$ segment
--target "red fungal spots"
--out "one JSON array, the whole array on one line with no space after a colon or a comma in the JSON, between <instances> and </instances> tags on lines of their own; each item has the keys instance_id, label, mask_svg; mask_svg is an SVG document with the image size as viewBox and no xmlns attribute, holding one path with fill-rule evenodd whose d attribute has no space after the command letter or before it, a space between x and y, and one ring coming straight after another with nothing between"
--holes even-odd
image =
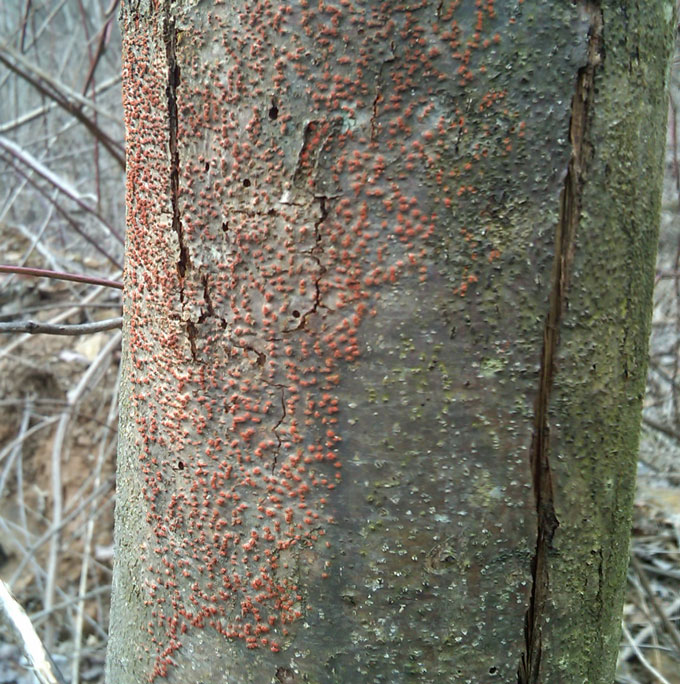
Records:
<instances>
[{"instance_id":1,"label":"red fungal spots","mask_svg":"<svg viewBox=\"0 0 680 684\"><path fill-rule=\"evenodd\" d=\"M361 326L367 315L380 317L380 295L407 278L428 278L422 259L441 213L449 216L478 192L474 166L483 156L507 154L526 128L500 107L507 94L492 89L469 103L456 86L483 76L482 50L501 40L492 0L477 0L473 26L465 27L454 18L460 2L445 3L433 27L434 3L363 3L352 0L277 5L265 0L241 12L231 3L215 5L206 24L187 14L179 43L169 17L145 30L126 31L124 69L128 183L127 201L129 242L126 277L131 390L130 410L137 423L138 470L148 507L149 562L145 564L147 603L155 608L149 628L157 657L152 678L165 676L182 633L207 626L254 649L267 646L274 653L289 644L292 623L304 613L303 597L293 582L301 544L323 558L328 544L318 542L333 521L334 490L342 485L342 437L337 390L346 367L362 357ZM469 262L453 292L463 296L478 279L473 267L478 253L492 262L502 254L489 240L479 247L474 228L469 228ZM467 119L484 119L473 136ZM214 59L196 57L204 48ZM327 561L319 578L329 578Z\"/></svg>"}]
</instances>

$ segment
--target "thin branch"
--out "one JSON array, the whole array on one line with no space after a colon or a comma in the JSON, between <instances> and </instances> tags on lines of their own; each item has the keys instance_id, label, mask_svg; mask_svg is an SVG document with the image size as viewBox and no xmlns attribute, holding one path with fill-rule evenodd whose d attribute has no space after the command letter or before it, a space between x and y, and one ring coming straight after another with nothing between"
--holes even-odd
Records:
<instances>
[{"instance_id":1,"label":"thin branch","mask_svg":"<svg viewBox=\"0 0 680 684\"><path fill-rule=\"evenodd\" d=\"M680 442L680 433L673 430L665 425L647 417L643 415L642 419L642 423Z\"/></svg>"},{"instance_id":2,"label":"thin branch","mask_svg":"<svg viewBox=\"0 0 680 684\"><path fill-rule=\"evenodd\" d=\"M90 590L83 596L71 596L59 603L54 605L50 612L43 610L31 613L30 617L33 623L37 625L44 621L44 618L59 610L63 610L72 606L83 599L89 599L102 594L109 594L111 590L111 586L106 584Z\"/></svg>"},{"instance_id":3,"label":"thin branch","mask_svg":"<svg viewBox=\"0 0 680 684\"><path fill-rule=\"evenodd\" d=\"M10 624L19 636L21 640L26 654L32 666L34 673L40 684L66 684L64 679L45 649L30 620L20 604L14 598L4 581L0 580L0 605Z\"/></svg>"},{"instance_id":4,"label":"thin branch","mask_svg":"<svg viewBox=\"0 0 680 684\"><path fill-rule=\"evenodd\" d=\"M35 321L0 322L0 333L14 333L19 332L33 334L46 334L70 336L88 334L120 328L122 327L122 317L117 317L89 323L66 325L43 323Z\"/></svg>"},{"instance_id":5,"label":"thin branch","mask_svg":"<svg viewBox=\"0 0 680 684\"><path fill-rule=\"evenodd\" d=\"M26 150L7 138L0 136L0 145L9 155L29 168L42 178L49 183L74 202L84 211L94 216L113 235L122 243L124 242L122 236L112 225L84 200L75 188L65 179L53 172L39 160Z\"/></svg>"},{"instance_id":6,"label":"thin branch","mask_svg":"<svg viewBox=\"0 0 680 684\"><path fill-rule=\"evenodd\" d=\"M55 102L51 101L15 118L14 120L3 122L0 126L0 134L4 134L12 131L51 111L58 106ZM94 94L99 94L104 92L121 81L122 77L116 75L103 82L95 89Z\"/></svg>"},{"instance_id":7,"label":"thin branch","mask_svg":"<svg viewBox=\"0 0 680 684\"><path fill-rule=\"evenodd\" d=\"M56 526L58 530L51 536L48 557L48 565L46 573L46 583L44 595L44 608L48 611L53 607L56 591L56 576L58 568L61 539L60 529L62 525L63 513L62 487L63 483L61 466L71 421L72 417L72 410L87 392L93 379L107 364L111 363L111 354L120 342L121 337L120 333L116 333L100 351L81 378L76 387L67 393L68 404L63 410L53 439L51 465L52 499L52 525ZM55 625L50 621L45 628L45 642L49 649L55 641Z\"/></svg>"},{"instance_id":8,"label":"thin branch","mask_svg":"<svg viewBox=\"0 0 680 684\"><path fill-rule=\"evenodd\" d=\"M27 429L25 435L20 435L16 437L0 451L0 464L13 453L11 452L16 448L21 447L23 440L29 437L43 429L50 426L59 419L55 416L51 416L34 425ZM4 496L4 473L3 475L3 479L0 483L0 496Z\"/></svg>"},{"instance_id":9,"label":"thin branch","mask_svg":"<svg viewBox=\"0 0 680 684\"><path fill-rule=\"evenodd\" d=\"M95 102L59 81L25 57L14 50L8 43L0 44L0 55L5 54L10 56L16 63L15 65L5 57L0 58L13 72L23 77L22 70L18 68L17 64L43 82L45 86L51 88L55 93L45 93L49 99L56 99L55 94L64 99L71 98L81 107L86 107L117 124L121 124L120 117L116 114L112 114L98 107ZM121 147L120 143L114 143Z\"/></svg>"},{"instance_id":10,"label":"thin branch","mask_svg":"<svg viewBox=\"0 0 680 684\"><path fill-rule=\"evenodd\" d=\"M81 313L79 307L92 302L102 295L105 290L100 286L96 286L87 294L86 294L78 305L70 308L51 318L47 323L56 324L68 319L70 316ZM32 338L29 332L14 339L4 347L0 349L0 359L7 357L26 341ZM17 357L17 360L21 361L20 357Z\"/></svg>"},{"instance_id":11,"label":"thin branch","mask_svg":"<svg viewBox=\"0 0 680 684\"><path fill-rule=\"evenodd\" d=\"M21 531L17 524L0 517L0 529L6 538L12 538ZM31 569L37 584L42 584L42 580L46 572L33 556L26 560L31 563ZM86 614L85 618L90 626L105 642L107 635L97 621L91 618ZM16 539L15 544L16 550L24 555L24 559L29 551ZM57 591L62 601L65 601L71 598L63 589L57 586ZM42 620L32 617L31 619L34 624L39 624ZM42 614L47 616L48 615L43 609Z\"/></svg>"},{"instance_id":12,"label":"thin branch","mask_svg":"<svg viewBox=\"0 0 680 684\"><path fill-rule=\"evenodd\" d=\"M76 614L74 643L75 647L72 660L71 681L75 683L80 681L80 663L83 653L83 631L85 608L85 598L87 594L87 585L93 540L98 507L102 504L98 501L93 501L90 513L87 517L86 530L82 559L81 571L78 594L79 599ZM102 471L108 455L106 433L103 429L99 442L100 446L95 468L93 487L96 491L101 485ZM107 427L117 420L118 412L118 394L116 388L112 393L107 420ZM113 442L108 444L113 447Z\"/></svg>"},{"instance_id":13,"label":"thin branch","mask_svg":"<svg viewBox=\"0 0 680 684\"><path fill-rule=\"evenodd\" d=\"M0 157L18 173L29 184L48 201L74 230L98 251L110 261L119 268L122 268L122 264L101 247L96 240L88 235L71 216L54 198L50 197L37 181L19 165L15 161L11 156L0 155Z\"/></svg>"},{"instance_id":14,"label":"thin branch","mask_svg":"<svg viewBox=\"0 0 680 684\"><path fill-rule=\"evenodd\" d=\"M641 644L655 632L655 625L649 621L636 635L634 639L635 646ZM634 650L632 646L628 645L620 649L619 658L621 662L625 662L633 656ZM667 611L669 615L674 615L680 607L680 599L676 599L674 601Z\"/></svg>"},{"instance_id":15,"label":"thin branch","mask_svg":"<svg viewBox=\"0 0 680 684\"><path fill-rule=\"evenodd\" d=\"M111 16L105 23L99 33L95 54L91 59L90 68L88 72L82 92L83 96L85 96L93 80L95 71L100 60L103 55L110 38L113 22L115 22L115 16Z\"/></svg>"},{"instance_id":16,"label":"thin branch","mask_svg":"<svg viewBox=\"0 0 680 684\"><path fill-rule=\"evenodd\" d=\"M680 635L670 619L660 604L650 583L646 573L641 564L633 553L631 556L631 564L638 576L643 587L654 610L659 618L675 647L677 653L680 654Z\"/></svg>"},{"instance_id":17,"label":"thin branch","mask_svg":"<svg viewBox=\"0 0 680 684\"><path fill-rule=\"evenodd\" d=\"M16 460L15 472L16 500L19 520L23 533L24 540L27 542L30 536L27 519L26 510L26 503L24 499L23 465L23 451L24 443L30 422L34 412L34 396L31 394L24 397L24 409L19 434L20 440L15 449L13 449L8 460L7 466L11 468L12 464L12 460ZM4 490L4 483L0 490ZM3 475L3 476L8 472L8 468Z\"/></svg>"},{"instance_id":18,"label":"thin branch","mask_svg":"<svg viewBox=\"0 0 680 684\"><path fill-rule=\"evenodd\" d=\"M82 124L106 149L111 156L117 161L121 168L125 169L125 159L119 148L119 144L112 139L100 128L93 123L80 109L83 104L94 109L94 104L78 93L68 93L72 98L80 101L80 106L76 105L54 86L48 88L39 80L31 76L26 70L22 69L2 55L2 51L10 52L7 46L3 46L0 52L0 62L22 79L33 86L39 93L54 101ZM101 114L110 118L108 114L100 111ZM40 79L45 75L41 74Z\"/></svg>"},{"instance_id":19,"label":"thin branch","mask_svg":"<svg viewBox=\"0 0 680 684\"><path fill-rule=\"evenodd\" d=\"M123 282L91 276L63 272L45 269L0 264L0 273L11 273L28 276L51 278L51 279L71 281L104 286L123 290Z\"/></svg>"},{"instance_id":20,"label":"thin branch","mask_svg":"<svg viewBox=\"0 0 680 684\"><path fill-rule=\"evenodd\" d=\"M78 307L93 309L99 308L104 309L109 309L121 306L120 302L111 303L81 304L80 302L64 301L59 301L51 303L47 303L30 307L22 307L20 313L24 315L56 310L62 310L67 308ZM0 312L0 320L11 320L16 317L17 311L11 312Z\"/></svg>"},{"instance_id":21,"label":"thin branch","mask_svg":"<svg viewBox=\"0 0 680 684\"><path fill-rule=\"evenodd\" d=\"M111 475L97 490L92 493L75 508L63 517L58 525L53 522L47 530L26 549L22 549L23 553L23 557L10 578L10 583L12 584L17 581L27 564L32 560L35 553L44 543L52 538L55 534L59 534L66 525L78 515L93 500L109 491L114 486L115 476ZM45 575L45 571L40 568L41 572Z\"/></svg>"},{"instance_id":22,"label":"thin branch","mask_svg":"<svg viewBox=\"0 0 680 684\"><path fill-rule=\"evenodd\" d=\"M36 234L32 234L25 226L18 224L14 228L30 240L30 244L22 256L17 266L25 266L34 250L36 250L48 260L53 270L61 270L59 266L57 257L51 252L49 248L42 243L41 239L52 221L53 215L56 210L55 205L50 205L44 215Z\"/></svg>"},{"instance_id":23,"label":"thin branch","mask_svg":"<svg viewBox=\"0 0 680 684\"><path fill-rule=\"evenodd\" d=\"M20 50L23 54L26 34L28 23L28 17L31 11L32 7L31 8L32 3L31 0L26 0L25 5L24 13L22 19L21 28Z\"/></svg>"},{"instance_id":24,"label":"thin branch","mask_svg":"<svg viewBox=\"0 0 680 684\"><path fill-rule=\"evenodd\" d=\"M649 663L635 642L629 631L626 627L625 623L622 623L622 631L626 639L629 643L638 660L643 667L662 684L670 684L670 682L657 670Z\"/></svg>"}]
</instances>

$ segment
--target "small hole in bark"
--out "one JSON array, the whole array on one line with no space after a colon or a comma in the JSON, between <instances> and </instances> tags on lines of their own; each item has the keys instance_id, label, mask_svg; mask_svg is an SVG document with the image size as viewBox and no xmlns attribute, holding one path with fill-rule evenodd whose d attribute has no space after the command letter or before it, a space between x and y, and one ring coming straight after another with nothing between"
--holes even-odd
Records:
<instances>
[{"instance_id":1,"label":"small hole in bark","mask_svg":"<svg viewBox=\"0 0 680 684\"><path fill-rule=\"evenodd\" d=\"M244 179L242 183L245 188L246 186L246 188L251 186L251 182L250 179L246 178L247 179Z\"/></svg>"},{"instance_id":2,"label":"small hole in bark","mask_svg":"<svg viewBox=\"0 0 680 684\"><path fill-rule=\"evenodd\" d=\"M206 160L204 167L204 171L207 172L208 172L210 167L210 163L207 161Z\"/></svg>"},{"instance_id":3,"label":"small hole in bark","mask_svg":"<svg viewBox=\"0 0 680 684\"><path fill-rule=\"evenodd\" d=\"M292 312L292 316L295 318L299 318L301 314L300 313L298 310L293 310Z\"/></svg>"},{"instance_id":4,"label":"small hole in bark","mask_svg":"<svg viewBox=\"0 0 680 684\"><path fill-rule=\"evenodd\" d=\"M179 470L183 470L185 466L183 462L180 459L177 464Z\"/></svg>"},{"instance_id":5,"label":"small hole in bark","mask_svg":"<svg viewBox=\"0 0 680 684\"><path fill-rule=\"evenodd\" d=\"M270 109L268 113L270 120L276 120L278 116L278 107L274 104L273 104Z\"/></svg>"},{"instance_id":6,"label":"small hole in bark","mask_svg":"<svg viewBox=\"0 0 680 684\"><path fill-rule=\"evenodd\" d=\"M276 679L283 684L294 684L297 680L295 676L294 672L287 668L283 667L278 667L276 673Z\"/></svg>"}]
</instances>

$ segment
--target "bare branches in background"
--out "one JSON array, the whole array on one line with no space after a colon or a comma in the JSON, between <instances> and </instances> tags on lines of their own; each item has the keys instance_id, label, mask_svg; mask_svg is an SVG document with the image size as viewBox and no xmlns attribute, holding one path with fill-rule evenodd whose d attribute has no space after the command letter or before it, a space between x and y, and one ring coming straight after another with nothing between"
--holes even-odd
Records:
<instances>
[{"instance_id":1,"label":"bare branches in background","mask_svg":"<svg viewBox=\"0 0 680 684\"><path fill-rule=\"evenodd\" d=\"M31 84L40 94L52 100L85 127L89 133L98 140L124 170L125 165L122 146L113 140L89 117L81 110L85 107L96 109L93 103L77 93L72 91L65 85L57 82L44 72L7 46L0 46L0 62L27 83Z\"/></svg>"},{"instance_id":2,"label":"bare branches in background","mask_svg":"<svg viewBox=\"0 0 680 684\"><path fill-rule=\"evenodd\" d=\"M8 268L0 268L0 332L14 331L13 335L0 335L0 573L26 611L48 651L71 682L102 680L111 567L114 466L117 422L117 389L120 337L120 273L123 260L124 210L124 143L120 86L120 38L116 20L118 0L18 0L2 4L0 25L0 259ZM11 645L11 633L0 622L0 681L33 682L31 672L22 667L20 644ZM32 333L60 333L58 337Z\"/></svg>"}]
</instances>

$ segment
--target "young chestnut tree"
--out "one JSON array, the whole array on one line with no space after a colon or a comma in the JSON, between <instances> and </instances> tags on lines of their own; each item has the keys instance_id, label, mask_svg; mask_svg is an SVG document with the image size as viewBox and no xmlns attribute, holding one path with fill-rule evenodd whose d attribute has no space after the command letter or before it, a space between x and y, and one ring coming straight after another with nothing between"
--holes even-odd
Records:
<instances>
[{"instance_id":1,"label":"young chestnut tree","mask_svg":"<svg viewBox=\"0 0 680 684\"><path fill-rule=\"evenodd\" d=\"M542 0L268 0L203 3L190 0L125 0L123 8L128 227L116 548L108 675L110 684L161 681L224 684L388 682L611 682L617 649L649 325L666 106L665 85L675 23L672 1L547 3Z\"/></svg>"}]
</instances>

